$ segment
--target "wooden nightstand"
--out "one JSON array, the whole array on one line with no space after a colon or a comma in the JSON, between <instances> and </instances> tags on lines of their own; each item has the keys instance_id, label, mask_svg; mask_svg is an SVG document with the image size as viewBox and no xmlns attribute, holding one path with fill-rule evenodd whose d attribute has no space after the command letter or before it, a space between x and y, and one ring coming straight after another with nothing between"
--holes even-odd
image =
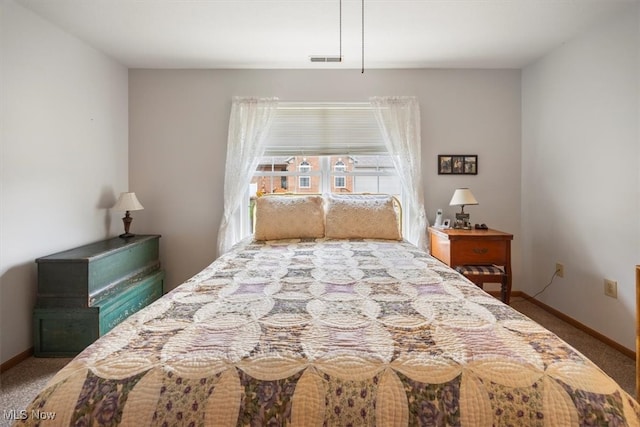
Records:
<instances>
[{"instance_id":1,"label":"wooden nightstand","mask_svg":"<svg viewBox=\"0 0 640 427\"><path fill-rule=\"evenodd\" d=\"M468 265L496 265L502 267L507 277L506 283L502 286L501 295L503 302L509 304L512 282L511 259L510 244L514 235L493 229L484 230L438 229L430 227L428 228L431 255L453 268Z\"/></svg>"}]
</instances>

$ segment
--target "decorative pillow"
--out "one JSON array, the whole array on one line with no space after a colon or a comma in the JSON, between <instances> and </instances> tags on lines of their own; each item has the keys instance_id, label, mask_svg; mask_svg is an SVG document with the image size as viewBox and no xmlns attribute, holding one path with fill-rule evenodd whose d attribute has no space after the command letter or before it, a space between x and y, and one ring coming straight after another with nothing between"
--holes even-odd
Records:
<instances>
[{"instance_id":1,"label":"decorative pillow","mask_svg":"<svg viewBox=\"0 0 640 427\"><path fill-rule=\"evenodd\" d=\"M324 217L323 198L317 195L301 196L269 196L258 197L256 204L255 240L271 240L301 238L319 238L324 237Z\"/></svg>"},{"instance_id":2,"label":"decorative pillow","mask_svg":"<svg viewBox=\"0 0 640 427\"><path fill-rule=\"evenodd\" d=\"M398 214L394 208L392 196L386 195L332 195L327 195L326 206L325 229L325 238L365 238L395 240L401 240L401 234L399 228Z\"/></svg>"}]
</instances>

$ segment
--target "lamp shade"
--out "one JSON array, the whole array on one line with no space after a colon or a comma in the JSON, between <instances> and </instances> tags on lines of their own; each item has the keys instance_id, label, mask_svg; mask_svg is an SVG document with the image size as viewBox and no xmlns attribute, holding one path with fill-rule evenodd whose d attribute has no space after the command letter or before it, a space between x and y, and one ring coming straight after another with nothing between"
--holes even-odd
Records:
<instances>
[{"instance_id":1,"label":"lamp shade","mask_svg":"<svg viewBox=\"0 0 640 427\"><path fill-rule=\"evenodd\" d=\"M119 211L128 211L141 210L145 208L142 205L138 200L134 192L122 192L118 200L112 209Z\"/></svg>"},{"instance_id":2,"label":"lamp shade","mask_svg":"<svg viewBox=\"0 0 640 427\"><path fill-rule=\"evenodd\" d=\"M450 202L451 206L477 205L478 202L472 193L468 188L459 188L456 189Z\"/></svg>"}]
</instances>

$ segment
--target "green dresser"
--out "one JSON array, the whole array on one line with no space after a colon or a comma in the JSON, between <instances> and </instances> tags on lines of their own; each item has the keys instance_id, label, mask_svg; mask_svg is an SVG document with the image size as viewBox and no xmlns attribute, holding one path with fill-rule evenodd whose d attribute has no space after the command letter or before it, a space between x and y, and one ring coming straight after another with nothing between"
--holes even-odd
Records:
<instances>
[{"instance_id":1,"label":"green dresser","mask_svg":"<svg viewBox=\"0 0 640 427\"><path fill-rule=\"evenodd\" d=\"M117 237L72 249L37 259L38 277L37 303L34 312L34 355L38 357L66 357L76 355L100 336L106 333L129 316L159 298L163 293L164 272L160 269L159 254L159 235L139 235L126 239Z\"/></svg>"}]
</instances>

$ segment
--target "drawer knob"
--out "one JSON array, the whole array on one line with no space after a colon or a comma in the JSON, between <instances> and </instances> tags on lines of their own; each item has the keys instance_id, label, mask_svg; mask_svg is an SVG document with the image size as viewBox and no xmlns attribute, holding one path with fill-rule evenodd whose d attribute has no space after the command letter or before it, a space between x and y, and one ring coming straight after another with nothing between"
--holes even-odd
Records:
<instances>
[{"instance_id":1,"label":"drawer knob","mask_svg":"<svg viewBox=\"0 0 640 427\"><path fill-rule=\"evenodd\" d=\"M473 251L474 253L479 254L485 254L489 251L488 250L487 248L474 248Z\"/></svg>"}]
</instances>

